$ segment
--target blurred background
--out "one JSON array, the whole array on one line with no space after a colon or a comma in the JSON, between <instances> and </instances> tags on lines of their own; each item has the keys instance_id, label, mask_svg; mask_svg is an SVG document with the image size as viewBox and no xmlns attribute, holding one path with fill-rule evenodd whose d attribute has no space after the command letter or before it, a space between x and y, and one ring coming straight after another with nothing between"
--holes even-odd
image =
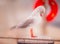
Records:
<instances>
[{"instance_id":1,"label":"blurred background","mask_svg":"<svg viewBox=\"0 0 60 44\"><path fill-rule=\"evenodd\" d=\"M0 36L5 35L6 36L6 34L8 34L8 36L13 36L14 37L15 35L17 35L17 34L19 35L17 32L19 32L20 33L21 32L21 36L20 37L22 37L22 36L25 37L24 33L23 32L25 32L25 30L23 30L23 32L21 30L16 32L16 31L12 31L13 32L9 31L12 26L16 25L16 24L18 24L24 21L27 17L30 16L30 14L32 13L33 10L33 5L34 5L35 0L0 0ZM55 0L58 6L58 12L57 15L53 21L49 22L49 25L51 25L51 26L55 26L55 27L51 27L49 28L50 30L48 30L48 35L53 36L53 37L60 39L60 36L59 36L60 35L60 0ZM50 7L49 7L49 4L47 4L47 10L46 10L47 15L50 12ZM56 28L57 27L57 28Z\"/></svg>"},{"instance_id":2,"label":"blurred background","mask_svg":"<svg viewBox=\"0 0 60 44\"><path fill-rule=\"evenodd\" d=\"M35 0L0 0L0 30L6 29L5 30L21 22L25 20L25 18L29 16L32 12L33 8L33 3L34 5ZM60 5L60 0L56 0L56 1L58 5L58 13L55 19L51 22L50 23L58 27L60 27L60 12L59 14L60 10L60 6L59 3ZM47 12L46 10L47 14L50 12L50 8L48 4L47 5Z\"/></svg>"},{"instance_id":3,"label":"blurred background","mask_svg":"<svg viewBox=\"0 0 60 44\"><path fill-rule=\"evenodd\" d=\"M3 32L9 30L9 28L10 28L15 25L21 23L19 22L23 22L26 18L26 17L30 16L31 12L32 14L33 8L33 7L35 0L0 0L0 32ZM53 25L57 27L60 27L60 0L55 0L58 6L58 11L57 15L53 21L49 23L49 24ZM47 14L50 12L50 8L48 4L47 5L47 12L46 10Z\"/></svg>"},{"instance_id":4,"label":"blurred background","mask_svg":"<svg viewBox=\"0 0 60 44\"><path fill-rule=\"evenodd\" d=\"M32 10L32 8L34 0L0 0L0 30L6 29L5 30L21 22L22 21L31 14Z\"/></svg>"},{"instance_id":5,"label":"blurred background","mask_svg":"<svg viewBox=\"0 0 60 44\"><path fill-rule=\"evenodd\" d=\"M21 22L23 22L26 18L26 17L30 16L31 12L32 14L33 8L33 7L35 0L0 0L0 32L4 32L8 30L13 26L20 23ZM57 27L60 27L60 0L55 0L58 6L58 11L57 15L53 21L48 24L53 25ZM46 10L47 14L50 12L50 8L48 4L47 5L47 12Z\"/></svg>"}]
</instances>

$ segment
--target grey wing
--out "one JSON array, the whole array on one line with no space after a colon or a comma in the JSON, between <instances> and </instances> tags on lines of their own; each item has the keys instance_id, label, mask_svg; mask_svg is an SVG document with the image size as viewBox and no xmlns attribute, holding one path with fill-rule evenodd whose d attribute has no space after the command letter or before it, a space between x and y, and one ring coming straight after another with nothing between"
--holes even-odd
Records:
<instances>
[{"instance_id":1,"label":"grey wing","mask_svg":"<svg viewBox=\"0 0 60 44\"><path fill-rule=\"evenodd\" d=\"M33 19L29 19L24 22L25 23L19 24L19 26L15 25L16 26L11 27L11 29L20 28L26 28L27 27L35 21Z\"/></svg>"},{"instance_id":2,"label":"grey wing","mask_svg":"<svg viewBox=\"0 0 60 44\"><path fill-rule=\"evenodd\" d=\"M26 28L27 27L35 21L33 19L29 19L25 21L22 25L18 26L18 28Z\"/></svg>"}]
</instances>

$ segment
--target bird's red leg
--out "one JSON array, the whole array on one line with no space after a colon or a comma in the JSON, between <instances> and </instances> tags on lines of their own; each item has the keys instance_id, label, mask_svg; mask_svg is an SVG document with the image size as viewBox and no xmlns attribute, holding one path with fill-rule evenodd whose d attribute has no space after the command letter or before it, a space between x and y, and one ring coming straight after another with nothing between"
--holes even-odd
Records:
<instances>
[{"instance_id":1,"label":"bird's red leg","mask_svg":"<svg viewBox=\"0 0 60 44\"><path fill-rule=\"evenodd\" d=\"M33 32L33 28L31 28L30 31L31 37L34 38L38 36L35 36Z\"/></svg>"}]
</instances>

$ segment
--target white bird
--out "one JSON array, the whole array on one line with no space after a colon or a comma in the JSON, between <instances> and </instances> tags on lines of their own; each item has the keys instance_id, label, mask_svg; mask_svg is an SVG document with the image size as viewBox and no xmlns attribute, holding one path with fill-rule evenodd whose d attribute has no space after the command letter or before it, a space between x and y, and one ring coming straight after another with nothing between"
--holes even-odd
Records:
<instances>
[{"instance_id":1,"label":"white bird","mask_svg":"<svg viewBox=\"0 0 60 44\"><path fill-rule=\"evenodd\" d=\"M38 27L43 28L39 26L45 25L44 24L44 20L45 12L45 7L43 6L38 6L37 8L33 10L32 14L22 23L18 25L12 27L12 29L17 28L27 28L29 25L33 27Z\"/></svg>"}]
</instances>

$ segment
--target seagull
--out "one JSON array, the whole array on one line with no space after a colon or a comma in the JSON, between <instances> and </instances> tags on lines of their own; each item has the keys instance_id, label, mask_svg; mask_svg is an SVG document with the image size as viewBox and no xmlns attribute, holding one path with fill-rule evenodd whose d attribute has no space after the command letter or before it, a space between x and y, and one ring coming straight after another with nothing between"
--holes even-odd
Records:
<instances>
[{"instance_id":1,"label":"seagull","mask_svg":"<svg viewBox=\"0 0 60 44\"><path fill-rule=\"evenodd\" d=\"M38 7L34 9L30 15L30 16L27 17L25 21L19 24L12 27L11 29L20 28L26 28L30 26L35 27L40 27L41 25L41 29L43 24L44 26L44 20L45 22L44 18L45 20L45 7L43 6L38 6Z\"/></svg>"}]
</instances>

